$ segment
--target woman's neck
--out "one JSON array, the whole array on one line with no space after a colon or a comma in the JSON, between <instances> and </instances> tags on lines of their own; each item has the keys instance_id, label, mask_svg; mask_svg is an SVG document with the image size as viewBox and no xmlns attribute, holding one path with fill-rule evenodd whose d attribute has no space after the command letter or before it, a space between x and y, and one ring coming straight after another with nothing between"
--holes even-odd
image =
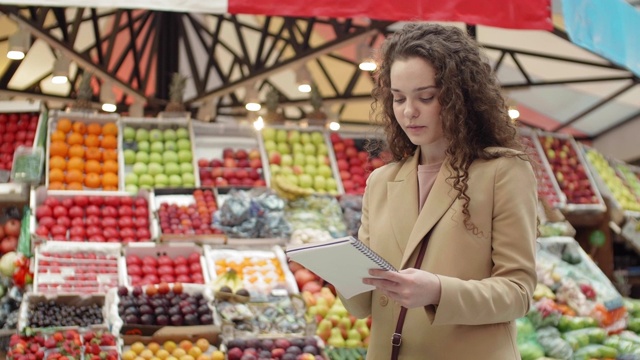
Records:
<instances>
[{"instance_id":1,"label":"woman's neck","mask_svg":"<svg viewBox=\"0 0 640 360\"><path fill-rule=\"evenodd\" d=\"M429 165L433 164L442 163L446 156L447 141L443 138L433 143L426 145L420 145L420 165Z\"/></svg>"}]
</instances>

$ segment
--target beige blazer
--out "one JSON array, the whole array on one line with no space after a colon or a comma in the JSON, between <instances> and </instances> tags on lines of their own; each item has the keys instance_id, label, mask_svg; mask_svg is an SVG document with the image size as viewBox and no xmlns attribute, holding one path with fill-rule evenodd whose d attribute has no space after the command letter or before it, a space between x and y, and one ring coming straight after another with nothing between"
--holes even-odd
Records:
<instances>
[{"instance_id":1,"label":"beige blazer","mask_svg":"<svg viewBox=\"0 0 640 360\"><path fill-rule=\"evenodd\" d=\"M514 320L525 315L530 307L531 297L536 284L535 253L537 204L536 181L531 165L517 157L503 157L490 161L477 160L470 167L467 193L471 199L469 206L472 221L482 233L474 236L463 224L462 200L455 200L455 191L447 178L453 172L446 160L420 213L418 209L419 202L417 175L419 149L415 155L403 161L382 167L371 173L363 200L362 223L358 237L398 268L413 266L422 237L433 227L422 268L438 275L441 282L441 297L439 306L409 309L405 320L400 355L400 359L449 360L487 360L520 359L516 344L516 330ZM367 359L390 359L392 339L400 307L380 292L374 290L343 301L350 313L362 318L372 314L373 321ZM513 151L508 149L490 148L489 151Z\"/></svg>"}]
</instances>

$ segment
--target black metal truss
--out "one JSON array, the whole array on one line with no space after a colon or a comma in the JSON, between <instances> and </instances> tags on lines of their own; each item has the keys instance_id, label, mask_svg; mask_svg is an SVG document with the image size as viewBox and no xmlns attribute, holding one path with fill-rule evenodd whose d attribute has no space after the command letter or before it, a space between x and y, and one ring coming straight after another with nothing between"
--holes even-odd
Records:
<instances>
[{"instance_id":1,"label":"black metal truss","mask_svg":"<svg viewBox=\"0 0 640 360\"><path fill-rule=\"evenodd\" d=\"M350 44L369 40L372 44L377 38L389 34L389 22L372 21L365 25L355 23L349 19L270 17L251 17L254 21L247 21L247 17L224 14L213 15L132 10L100 11L88 8L13 7L2 5L0 10L15 21L29 28L32 34L78 63L80 69L67 96L74 99L77 79L85 71L94 73L103 81L110 81L124 91L118 102L120 106L136 101L145 101L150 113L160 111L168 100L168 84L171 73L187 68L186 76L194 83L195 95L184 100L191 112L213 101L216 114L245 115L243 93L246 86L253 84L259 88L266 86L276 87L271 77L281 71L295 68L307 62L314 62L321 71L313 75L323 77L322 82L328 84L331 91L323 93L325 104L342 104L339 111L350 101L368 101L370 93L356 93L355 87L360 77L371 75L358 69L357 59L349 59L339 55L337 51ZM611 81L619 81L629 84L620 90L578 114L555 130L577 123L589 114L638 84L639 79L626 69L606 61L599 62L518 49L482 44L485 49L501 52L493 70L498 72L507 57L511 57L524 81L501 84L506 89ZM618 76L573 78L545 81L533 79L521 60L525 57L534 57L620 71ZM73 46L82 24L89 23L96 42L78 52ZM352 67L346 87L338 87L338 76L327 63L330 58ZM300 118L304 116L308 99L288 99L281 90L281 106L299 108ZM12 62L0 76L0 88L16 93L7 87L18 68L19 62ZM60 95L46 94L40 87L39 80L19 91L30 96L52 99ZM229 39L221 35L223 29L232 28L240 46L234 46ZM117 25L110 29L100 29L100 23L106 19ZM132 39L128 44L116 44L121 33ZM184 59L178 59L179 45L195 51L186 51ZM555 28L553 33L569 42L567 34ZM323 42L312 41L321 27ZM476 25L467 25L467 31L475 36ZM204 62L196 54L209 54ZM156 66L155 74L150 73L153 60ZM220 63L226 55L231 63ZM152 77L157 82L150 88ZM614 127L631 120L627 118ZM93 101L100 101L95 93Z\"/></svg>"}]
</instances>

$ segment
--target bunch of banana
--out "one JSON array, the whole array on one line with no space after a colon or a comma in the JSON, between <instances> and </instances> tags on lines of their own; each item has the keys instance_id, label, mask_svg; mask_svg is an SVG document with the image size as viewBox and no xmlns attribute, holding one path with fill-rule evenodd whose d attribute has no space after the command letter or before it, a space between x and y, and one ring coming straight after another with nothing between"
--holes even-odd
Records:
<instances>
[{"instance_id":1,"label":"bunch of banana","mask_svg":"<svg viewBox=\"0 0 640 360\"><path fill-rule=\"evenodd\" d=\"M304 188L292 183L285 175L277 174L272 177L271 186L278 196L279 196L286 200L296 200L297 198L312 195L314 191L308 188Z\"/></svg>"},{"instance_id":2,"label":"bunch of banana","mask_svg":"<svg viewBox=\"0 0 640 360\"><path fill-rule=\"evenodd\" d=\"M241 278L235 270L231 269L226 272L226 273L219 275L211 285L214 291L217 291L226 286L234 292L239 289L243 288L243 282Z\"/></svg>"}]
</instances>

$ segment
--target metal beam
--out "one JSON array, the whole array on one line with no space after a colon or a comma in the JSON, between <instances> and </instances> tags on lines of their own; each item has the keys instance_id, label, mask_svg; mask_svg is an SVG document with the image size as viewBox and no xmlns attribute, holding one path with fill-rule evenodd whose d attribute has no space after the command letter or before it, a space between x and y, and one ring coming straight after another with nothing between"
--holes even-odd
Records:
<instances>
[{"instance_id":1,"label":"metal beam","mask_svg":"<svg viewBox=\"0 0 640 360\"><path fill-rule=\"evenodd\" d=\"M23 91L7 90L0 89L0 97L17 98L23 98L27 99L38 100L46 102L61 102L70 104L75 102L75 99L70 98L66 96L45 95L40 93L36 93ZM97 110L101 109L102 104L94 102L91 102L92 106Z\"/></svg>"},{"instance_id":2,"label":"metal beam","mask_svg":"<svg viewBox=\"0 0 640 360\"><path fill-rule=\"evenodd\" d=\"M588 108L575 116L568 121L561 124L552 130L552 132L557 132L565 128L606 104L610 101L627 91L633 87L637 84L634 80L631 83L622 88Z\"/></svg>"},{"instance_id":3,"label":"metal beam","mask_svg":"<svg viewBox=\"0 0 640 360\"><path fill-rule=\"evenodd\" d=\"M73 48L44 32L38 27L34 25L30 21L15 13L5 6L0 6L0 11L8 15L11 19L24 26L33 36L38 38L45 42L52 48L56 49L73 61L86 70L95 74L104 80L108 80L119 87L125 93L138 101L147 102L146 97L138 91L134 89L128 84L124 83L114 76L110 74L100 66L95 64L90 60L77 53Z\"/></svg>"},{"instance_id":4,"label":"metal beam","mask_svg":"<svg viewBox=\"0 0 640 360\"><path fill-rule=\"evenodd\" d=\"M213 98L225 96L231 92L255 82L261 81L283 70L295 68L299 65L348 45L355 43L360 42L365 38L377 33L378 29L368 29L363 31L357 31L342 38L337 39L300 55L284 61L277 65L271 67L267 69L261 70L214 90L186 101L188 105L198 102L204 102Z\"/></svg>"},{"instance_id":5,"label":"metal beam","mask_svg":"<svg viewBox=\"0 0 640 360\"><path fill-rule=\"evenodd\" d=\"M546 81L527 82L521 83L515 83L501 84L501 87L507 89L513 89L540 86L558 85L573 84L584 83L599 82L618 81L629 80L634 81L635 77L632 75L628 76L612 77L600 77L580 79L569 79Z\"/></svg>"}]
</instances>

